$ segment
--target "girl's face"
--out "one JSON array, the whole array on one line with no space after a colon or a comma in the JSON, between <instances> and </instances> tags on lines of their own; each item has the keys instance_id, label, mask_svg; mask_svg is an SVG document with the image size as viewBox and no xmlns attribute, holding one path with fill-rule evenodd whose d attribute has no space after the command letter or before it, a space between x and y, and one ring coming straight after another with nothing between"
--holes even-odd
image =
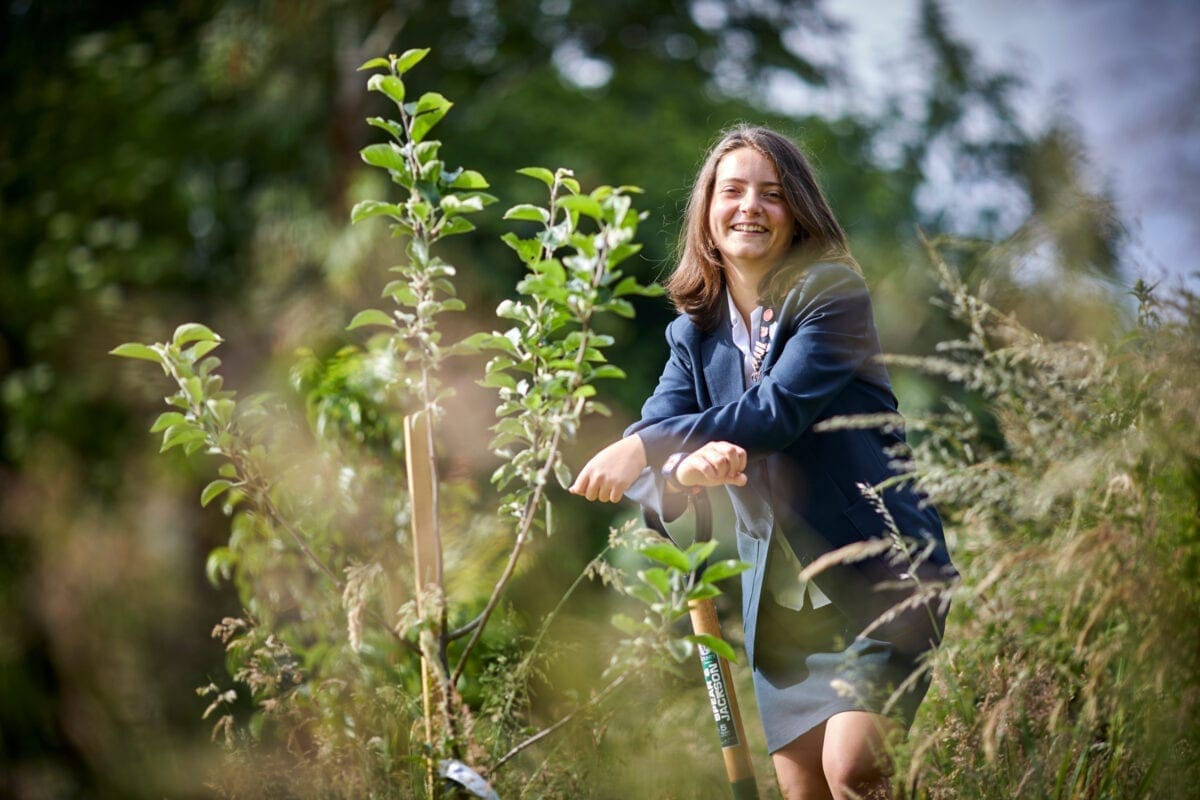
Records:
<instances>
[{"instance_id":1,"label":"girl's face","mask_svg":"<svg viewBox=\"0 0 1200 800\"><path fill-rule=\"evenodd\" d=\"M718 162L713 190L708 212L708 222L710 234L725 266L739 271L747 277L760 279L785 256L792 243L795 224L772 162L756 150L743 146L728 153Z\"/></svg>"}]
</instances>

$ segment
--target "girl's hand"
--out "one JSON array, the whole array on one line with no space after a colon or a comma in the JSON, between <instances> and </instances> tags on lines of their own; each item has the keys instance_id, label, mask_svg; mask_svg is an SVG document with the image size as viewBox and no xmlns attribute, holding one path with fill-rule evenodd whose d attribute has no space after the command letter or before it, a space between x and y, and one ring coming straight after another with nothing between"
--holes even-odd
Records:
<instances>
[{"instance_id":1,"label":"girl's hand","mask_svg":"<svg viewBox=\"0 0 1200 800\"><path fill-rule=\"evenodd\" d=\"M697 486L710 487L728 484L744 486L748 480L744 472L747 461L746 451L741 447L728 442L719 441L709 443L692 452L681 461L675 471L675 479L685 487Z\"/></svg>"},{"instance_id":2,"label":"girl's hand","mask_svg":"<svg viewBox=\"0 0 1200 800\"><path fill-rule=\"evenodd\" d=\"M585 497L589 500L599 500L603 502L618 502L629 487L638 477L647 465L645 450L640 436L633 434L604 448L589 460L580 471L569 491Z\"/></svg>"}]
</instances>

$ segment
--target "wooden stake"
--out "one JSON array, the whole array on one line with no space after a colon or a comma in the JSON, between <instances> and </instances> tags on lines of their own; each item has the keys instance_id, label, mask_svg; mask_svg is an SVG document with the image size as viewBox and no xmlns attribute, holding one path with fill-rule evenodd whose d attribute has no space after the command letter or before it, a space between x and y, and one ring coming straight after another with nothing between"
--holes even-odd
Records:
<instances>
[{"instance_id":1,"label":"wooden stake","mask_svg":"<svg viewBox=\"0 0 1200 800\"><path fill-rule=\"evenodd\" d=\"M417 592L417 610L420 618L425 620L427 611L425 600L427 593L434 592L441 598L443 587L442 555L437 520L437 491L432 430L427 412L416 412L405 417L403 421L408 485L411 507L411 520L414 558L414 582ZM437 768L434 762L433 695L432 679L433 669L428 660L429 656L423 646L421 667L427 773L426 782L428 797L434 797Z\"/></svg>"}]
</instances>

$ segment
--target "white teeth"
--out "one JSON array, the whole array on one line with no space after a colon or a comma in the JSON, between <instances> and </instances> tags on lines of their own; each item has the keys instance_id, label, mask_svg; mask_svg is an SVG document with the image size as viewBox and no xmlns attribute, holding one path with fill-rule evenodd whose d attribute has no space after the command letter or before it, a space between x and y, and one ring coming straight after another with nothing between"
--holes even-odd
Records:
<instances>
[{"instance_id":1,"label":"white teeth","mask_svg":"<svg viewBox=\"0 0 1200 800\"><path fill-rule=\"evenodd\" d=\"M755 232L757 233L766 232L766 228L757 225L749 224L738 224L733 226L734 231L747 232Z\"/></svg>"}]
</instances>

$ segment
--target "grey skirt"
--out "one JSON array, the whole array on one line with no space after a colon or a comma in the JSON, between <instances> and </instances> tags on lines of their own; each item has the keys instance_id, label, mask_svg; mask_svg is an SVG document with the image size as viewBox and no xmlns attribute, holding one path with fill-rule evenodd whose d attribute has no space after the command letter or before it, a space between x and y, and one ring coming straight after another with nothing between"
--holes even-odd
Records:
<instances>
[{"instance_id":1,"label":"grey skirt","mask_svg":"<svg viewBox=\"0 0 1200 800\"><path fill-rule=\"evenodd\" d=\"M833 603L814 610L807 604L799 612L783 607L766 596L758 609L753 678L757 702L769 752L775 752L839 712L856 710L884 714L899 721L907 730L929 686L929 674L923 670L913 679L924 653L900 654L890 643L869 638L856 638L857 632Z\"/></svg>"}]
</instances>

